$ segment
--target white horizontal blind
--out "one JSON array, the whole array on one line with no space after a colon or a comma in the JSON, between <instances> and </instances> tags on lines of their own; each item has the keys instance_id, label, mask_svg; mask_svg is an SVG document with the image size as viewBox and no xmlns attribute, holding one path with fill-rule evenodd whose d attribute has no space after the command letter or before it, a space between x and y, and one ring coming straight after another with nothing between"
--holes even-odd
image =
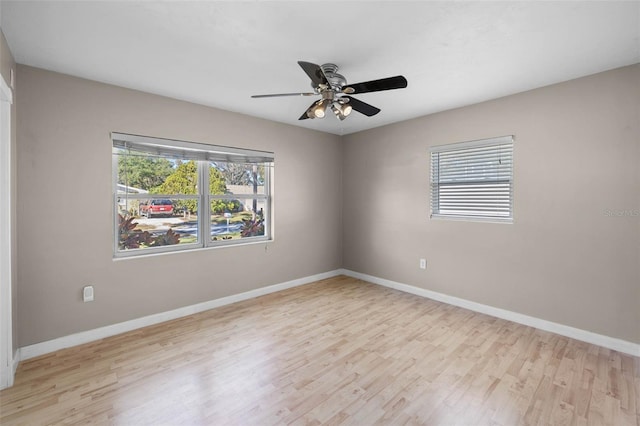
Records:
<instances>
[{"instance_id":1,"label":"white horizontal blind","mask_svg":"<svg viewBox=\"0 0 640 426\"><path fill-rule=\"evenodd\" d=\"M135 155L135 151L143 155L151 155L176 159L201 161L220 161L238 163L269 163L274 162L274 153L268 152L212 145L144 136L116 133L111 134L114 148L121 148L128 155Z\"/></svg>"},{"instance_id":2,"label":"white horizontal blind","mask_svg":"<svg viewBox=\"0 0 640 426\"><path fill-rule=\"evenodd\" d=\"M511 221L513 217L513 135L495 138L439 146L431 148L431 217L441 217Z\"/></svg>"}]
</instances>

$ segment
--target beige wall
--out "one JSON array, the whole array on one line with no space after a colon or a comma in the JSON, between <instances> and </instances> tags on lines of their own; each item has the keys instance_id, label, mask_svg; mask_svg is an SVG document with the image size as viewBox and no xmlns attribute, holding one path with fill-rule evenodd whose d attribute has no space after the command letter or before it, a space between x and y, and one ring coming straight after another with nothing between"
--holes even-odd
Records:
<instances>
[{"instance_id":1,"label":"beige wall","mask_svg":"<svg viewBox=\"0 0 640 426\"><path fill-rule=\"evenodd\" d=\"M17 96L15 88L11 88L13 93L13 103L11 109L11 150L12 154L11 162L12 172L11 176L12 184L12 204L11 211L12 223L11 227L12 231L12 311L13 320L12 322L13 328L13 347L16 352L18 348L17 309L17 238L16 219L17 215L16 186L17 179L16 140L16 114ZM0 73L7 84L11 85L11 70L15 70L16 65L13 57L2 31L0 29Z\"/></svg>"},{"instance_id":2,"label":"beige wall","mask_svg":"<svg viewBox=\"0 0 640 426\"><path fill-rule=\"evenodd\" d=\"M20 98L18 106L18 236L18 268L19 272L18 305L19 345L23 346L83 331L340 268L342 256L339 230L341 225L341 147L339 137L98 83L20 65L18 69ZM110 131L163 137L271 151L276 153L274 204L275 239L272 243L202 250L113 261L112 257L111 146ZM94 284L96 300L90 303L81 302L81 288L88 284ZM74 211L63 201L72 197L84 209Z\"/></svg>"},{"instance_id":3,"label":"beige wall","mask_svg":"<svg viewBox=\"0 0 640 426\"><path fill-rule=\"evenodd\" d=\"M343 175L344 229L344 268L626 340L640 343L640 66L636 65L472 106L436 114L344 137ZM428 219L429 146L511 134L515 135L514 161L515 219L512 225ZM420 271L417 259L426 257L429 268ZM630 213L620 217L607 214L625 210Z\"/></svg>"},{"instance_id":4,"label":"beige wall","mask_svg":"<svg viewBox=\"0 0 640 426\"><path fill-rule=\"evenodd\" d=\"M628 67L496 100L342 137L328 135L19 65L18 72L18 275L18 345L22 346L342 267L618 338L640 343L640 129L640 66ZM112 254L110 131L125 132L276 151L274 243L206 250L113 261ZM515 221L512 225L428 219L428 149L432 145L496 136L515 134ZM96 302L82 304L80 290L86 283L96 286ZM63 200L70 194L90 211L72 212L64 208ZM429 259L426 272L417 268L420 257ZM606 213L626 210L633 214L615 217Z\"/></svg>"}]
</instances>

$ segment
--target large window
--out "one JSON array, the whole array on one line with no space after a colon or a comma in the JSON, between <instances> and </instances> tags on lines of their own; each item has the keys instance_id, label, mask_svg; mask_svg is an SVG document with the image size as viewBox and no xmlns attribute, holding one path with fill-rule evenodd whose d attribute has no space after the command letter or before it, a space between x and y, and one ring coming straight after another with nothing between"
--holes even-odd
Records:
<instances>
[{"instance_id":1,"label":"large window","mask_svg":"<svg viewBox=\"0 0 640 426\"><path fill-rule=\"evenodd\" d=\"M501 137L433 147L431 151L431 218L448 218L513 222L513 136Z\"/></svg>"},{"instance_id":2,"label":"large window","mask_svg":"<svg viewBox=\"0 0 640 426\"><path fill-rule=\"evenodd\" d=\"M274 159L273 153L116 133L112 133L113 147L113 194L115 215L114 252L116 257L225 245L267 240L271 238L271 193L270 180Z\"/></svg>"}]
</instances>

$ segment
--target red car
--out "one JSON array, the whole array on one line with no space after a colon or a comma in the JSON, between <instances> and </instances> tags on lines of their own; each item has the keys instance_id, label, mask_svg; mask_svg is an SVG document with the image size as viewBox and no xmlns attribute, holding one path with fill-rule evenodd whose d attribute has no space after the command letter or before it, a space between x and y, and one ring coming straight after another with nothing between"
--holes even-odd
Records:
<instances>
[{"instance_id":1,"label":"red car","mask_svg":"<svg viewBox=\"0 0 640 426\"><path fill-rule=\"evenodd\" d=\"M173 205L171 200L163 199L157 199L151 200L139 204L139 216L145 216L150 219L153 216L173 216Z\"/></svg>"}]
</instances>

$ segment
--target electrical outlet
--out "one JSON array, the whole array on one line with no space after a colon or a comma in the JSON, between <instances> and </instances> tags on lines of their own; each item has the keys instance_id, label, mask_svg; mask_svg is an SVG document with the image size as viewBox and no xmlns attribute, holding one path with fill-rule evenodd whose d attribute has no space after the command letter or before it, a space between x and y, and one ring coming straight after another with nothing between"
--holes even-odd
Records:
<instances>
[{"instance_id":1,"label":"electrical outlet","mask_svg":"<svg viewBox=\"0 0 640 426\"><path fill-rule=\"evenodd\" d=\"M420 269L426 269L427 265L427 263L426 259L422 258L423 259L420 259L419 265Z\"/></svg>"},{"instance_id":2,"label":"electrical outlet","mask_svg":"<svg viewBox=\"0 0 640 426\"><path fill-rule=\"evenodd\" d=\"M85 302L89 302L94 300L94 290L93 286L85 286L83 289L83 301Z\"/></svg>"}]
</instances>

